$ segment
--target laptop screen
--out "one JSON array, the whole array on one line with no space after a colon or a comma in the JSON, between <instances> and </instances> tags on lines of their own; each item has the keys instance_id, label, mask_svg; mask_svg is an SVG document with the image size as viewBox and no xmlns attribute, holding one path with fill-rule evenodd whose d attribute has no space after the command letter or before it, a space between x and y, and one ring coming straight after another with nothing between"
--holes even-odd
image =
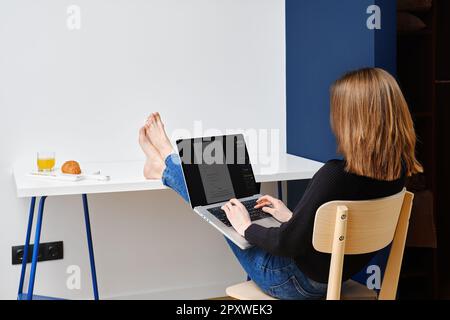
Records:
<instances>
[{"instance_id":1,"label":"laptop screen","mask_svg":"<svg viewBox=\"0 0 450 320\"><path fill-rule=\"evenodd\" d=\"M177 145L182 164L185 179L192 207L203 206L230 200L232 198L240 198L249 197L259 193L259 187L256 183L245 142L243 135L231 135L223 136L178 140Z\"/></svg>"}]
</instances>

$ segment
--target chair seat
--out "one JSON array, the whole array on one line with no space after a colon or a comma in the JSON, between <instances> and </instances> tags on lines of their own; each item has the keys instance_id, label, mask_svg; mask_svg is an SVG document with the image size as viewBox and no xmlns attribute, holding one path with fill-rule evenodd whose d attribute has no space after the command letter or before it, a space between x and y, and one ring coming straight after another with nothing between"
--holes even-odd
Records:
<instances>
[{"instance_id":1,"label":"chair seat","mask_svg":"<svg viewBox=\"0 0 450 320\"><path fill-rule=\"evenodd\" d=\"M342 286L341 295L341 300L377 300L377 293L373 290L369 289L365 286L357 282L352 280L347 280L349 281L344 282Z\"/></svg>"},{"instance_id":2,"label":"chair seat","mask_svg":"<svg viewBox=\"0 0 450 320\"><path fill-rule=\"evenodd\" d=\"M277 299L266 294L252 281L248 281L226 288L226 294L231 297L240 300L277 300ZM369 289L365 286L358 283L352 280L349 280L344 283L342 287L342 291L341 300L377 300L377 295L375 291Z\"/></svg>"},{"instance_id":3,"label":"chair seat","mask_svg":"<svg viewBox=\"0 0 450 320\"><path fill-rule=\"evenodd\" d=\"M240 300L278 300L266 294L252 281L248 281L226 288L226 294L231 297Z\"/></svg>"}]
</instances>

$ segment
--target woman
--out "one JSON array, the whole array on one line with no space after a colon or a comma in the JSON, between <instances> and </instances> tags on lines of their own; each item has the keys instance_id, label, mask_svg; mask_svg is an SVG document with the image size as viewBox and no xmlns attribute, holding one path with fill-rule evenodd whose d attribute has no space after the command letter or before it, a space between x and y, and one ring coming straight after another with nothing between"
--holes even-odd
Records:
<instances>
[{"instance_id":1,"label":"woman","mask_svg":"<svg viewBox=\"0 0 450 320\"><path fill-rule=\"evenodd\" d=\"M339 152L345 160L330 160L319 170L310 182L305 193L292 213L281 201L269 196L263 196L256 205L283 223L278 228L267 228L251 223L247 210L234 198L222 207L232 226L254 246L248 250L242 250L229 241L230 247L249 276L266 293L279 299L320 299L326 295L330 259L330 255L315 251L312 244L313 227L316 210L324 203L335 200L367 200L385 197L396 194L405 187L405 177L423 171L415 156L416 136L407 104L395 79L385 71L378 69L361 69L347 74L334 83L331 89L331 125L336 138ZM147 162L143 172L148 179L162 179L164 184L174 189L188 202L187 194L178 157L174 154L159 114L151 114L145 127L140 130L140 143L147 156ZM342 280L347 280L365 267L376 253L346 256Z\"/></svg>"}]
</instances>

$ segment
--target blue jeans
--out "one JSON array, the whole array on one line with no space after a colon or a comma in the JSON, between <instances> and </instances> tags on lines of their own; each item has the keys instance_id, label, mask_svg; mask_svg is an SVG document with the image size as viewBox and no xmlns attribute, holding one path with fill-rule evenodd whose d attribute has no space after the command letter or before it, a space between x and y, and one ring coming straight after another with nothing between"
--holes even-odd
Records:
<instances>
[{"instance_id":1,"label":"blue jeans","mask_svg":"<svg viewBox=\"0 0 450 320\"><path fill-rule=\"evenodd\" d=\"M270 254L259 248L255 247L245 250L241 249L228 239L226 239L228 244L241 265L252 280L267 294L279 299L292 300L301 300L322 299L326 296L327 285L313 281L300 271L292 258L275 256ZM172 154L165 159L166 168L163 174L162 180L164 184L174 190L187 202L189 202L188 194L179 158L177 154Z\"/></svg>"}]
</instances>

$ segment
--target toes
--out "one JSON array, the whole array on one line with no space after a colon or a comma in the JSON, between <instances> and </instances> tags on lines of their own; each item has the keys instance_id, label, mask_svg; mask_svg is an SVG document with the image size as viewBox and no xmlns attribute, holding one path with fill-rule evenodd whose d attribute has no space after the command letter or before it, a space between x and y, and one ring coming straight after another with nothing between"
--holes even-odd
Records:
<instances>
[{"instance_id":1,"label":"toes","mask_svg":"<svg viewBox=\"0 0 450 320\"><path fill-rule=\"evenodd\" d=\"M150 116L147 121L147 124L150 125L152 124L153 120L153 115L150 115Z\"/></svg>"},{"instance_id":2,"label":"toes","mask_svg":"<svg viewBox=\"0 0 450 320\"><path fill-rule=\"evenodd\" d=\"M157 112L155 117L156 119L156 121L158 125L161 129L164 129L164 124L161 119L161 117L159 113L160 112Z\"/></svg>"},{"instance_id":3,"label":"toes","mask_svg":"<svg viewBox=\"0 0 450 320\"><path fill-rule=\"evenodd\" d=\"M155 121L154 113L152 113L148 118L146 122L146 125L148 129Z\"/></svg>"},{"instance_id":4,"label":"toes","mask_svg":"<svg viewBox=\"0 0 450 320\"><path fill-rule=\"evenodd\" d=\"M150 125L152 127L158 126L157 125L157 120L155 115L153 113L152 115Z\"/></svg>"}]
</instances>

